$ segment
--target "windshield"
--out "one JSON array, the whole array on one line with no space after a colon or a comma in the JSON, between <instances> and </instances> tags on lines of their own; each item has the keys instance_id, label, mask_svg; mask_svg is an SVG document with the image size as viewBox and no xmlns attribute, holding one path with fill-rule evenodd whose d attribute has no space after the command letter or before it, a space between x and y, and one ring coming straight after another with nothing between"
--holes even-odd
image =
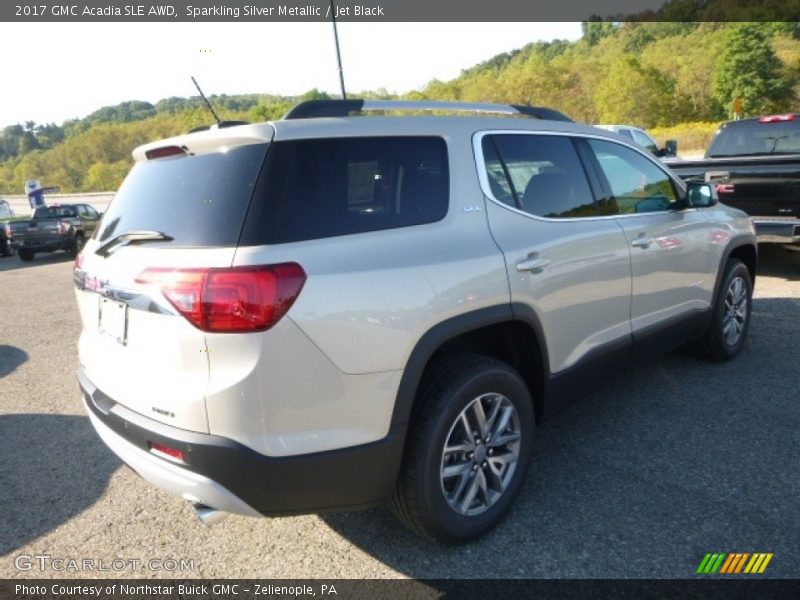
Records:
<instances>
[{"instance_id":1,"label":"windshield","mask_svg":"<svg viewBox=\"0 0 800 600\"><path fill-rule=\"evenodd\" d=\"M185 155L150 160L137 163L126 178L104 216L101 226L96 231L95 237L100 243L131 231L158 231L172 238L170 245L201 247L229 246L236 245L255 184L266 154L267 144L253 144L200 155Z\"/></svg>"},{"instance_id":2,"label":"windshield","mask_svg":"<svg viewBox=\"0 0 800 600\"><path fill-rule=\"evenodd\" d=\"M800 120L764 123L753 120L730 123L719 132L713 141L708 152L709 157L723 157L753 155L786 154L800 153Z\"/></svg>"}]
</instances>

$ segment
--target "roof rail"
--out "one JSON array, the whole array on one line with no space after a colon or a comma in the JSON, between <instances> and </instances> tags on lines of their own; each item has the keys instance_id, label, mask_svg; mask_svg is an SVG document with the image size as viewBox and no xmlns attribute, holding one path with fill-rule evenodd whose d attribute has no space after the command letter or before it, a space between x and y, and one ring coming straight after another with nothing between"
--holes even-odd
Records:
<instances>
[{"instance_id":1,"label":"roof rail","mask_svg":"<svg viewBox=\"0 0 800 600\"><path fill-rule=\"evenodd\" d=\"M446 111L488 113L514 115L518 115L547 120L573 122L570 118L555 110L547 108L518 105L511 105L484 103L421 101L371 100L357 99L355 100L313 100L300 103L288 111L281 119L288 120L327 117L346 117L355 112L400 110L427 111Z\"/></svg>"}]
</instances>

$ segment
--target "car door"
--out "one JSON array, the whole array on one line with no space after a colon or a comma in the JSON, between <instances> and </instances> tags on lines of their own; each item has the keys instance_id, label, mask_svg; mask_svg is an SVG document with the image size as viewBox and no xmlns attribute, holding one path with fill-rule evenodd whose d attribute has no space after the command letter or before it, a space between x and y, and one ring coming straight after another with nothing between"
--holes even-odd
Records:
<instances>
[{"instance_id":1,"label":"car door","mask_svg":"<svg viewBox=\"0 0 800 600\"><path fill-rule=\"evenodd\" d=\"M680 200L681 190L667 171L653 158L644 152L611 140L590 139L585 142L591 150L607 196L602 204L604 213L615 215L630 248L632 284L631 322L635 344L645 343L649 334L663 334L664 329L674 333L680 332L679 321L691 328L693 319L700 319L710 306L717 268L716 254L707 251L714 238L715 224L696 209L686 209Z\"/></svg>"},{"instance_id":2,"label":"car door","mask_svg":"<svg viewBox=\"0 0 800 600\"><path fill-rule=\"evenodd\" d=\"M565 372L591 358L628 353L631 344L630 315L630 260L626 239L615 220L600 216L590 180L577 153L574 140L570 136L533 133L486 132L476 135L474 142L482 189L489 200L486 204L490 230L505 258L512 302L516 311L533 312L544 334L551 373Z\"/></svg>"}]
</instances>

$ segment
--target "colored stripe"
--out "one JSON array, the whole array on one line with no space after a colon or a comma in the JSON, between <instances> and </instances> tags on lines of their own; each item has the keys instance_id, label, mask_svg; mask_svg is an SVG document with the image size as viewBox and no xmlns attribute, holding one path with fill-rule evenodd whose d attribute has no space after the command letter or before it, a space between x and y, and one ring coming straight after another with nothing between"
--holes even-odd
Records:
<instances>
[{"instance_id":1,"label":"colored stripe","mask_svg":"<svg viewBox=\"0 0 800 600\"><path fill-rule=\"evenodd\" d=\"M711 553L706 553L698 568L697 569L696 573L701 574L701 573L705 573L705 568L711 557Z\"/></svg>"},{"instance_id":2,"label":"colored stripe","mask_svg":"<svg viewBox=\"0 0 800 600\"><path fill-rule=\"evenodd\" d=\"M711 568L709 572L713 574L717 572L720 566L725 558L726 554L720 553L717 559Z\"/></svg>"},{"instance_id":3,"label":"colored stripe","mask_svg":"<svg viewBox=\"0 0 800 600\"><path fill-rule=\"evenodd\" d=\"M719 572L721 574L725 574L729 572L729 569L735 560L737 555L733 553L729 553L722 567Z\"/></svg>"},{"instance_id":4,"label":"colored stripe","mask_svg":"<svg viewBox=\"0 0 800 600\"><path fill-rule=\"evenodd\" d=\"M753 567L756 562L761 555L758 553L754 553L751 558L744 571L744 573L748 574L752 572Z\"/></svg>"},{"instance_id":5,"label":"colored stripe","mask_svg":"<svg viewBox=\"0 0 800 600\"><path fill-rule=\"evenodd\" d=\"M759 570L758 573L763 573L773 556L773 553L768 553L764 561L761 565Z\"/></svg>"},{"instance_id":6,"label":"colored stripe","mask_svg":"<svg viewBox=\"0 0 800 600\"><path fill-rule=\"evenodd\" d=\"M717 553L713 553L710 558L708 563L705 568L703 572L706 574L710 573L719 556Z\"/></svg>"},{"instance_id":7,"label":"colored stripe","mask_svg":"<svg viewBox=\"0 0 800 600\"><path fill-rule=\"evenodd\" d=\"M763 553L759 553L756 562L751 570L751 573L758 573L758 570L766 556L767 555Z\"/></svg>"},{"instance_id":8,"label":"colored stripe","mask_svg":"<svg viewBox=\"0 0 800 600\"><path fill-rule=\"evenodd\" d=\"M736 566L736 570L732 572L738 573L737 574L741 572L747 559L750 555L749 553L745 553L741 555L741 557Z\"/></svg>"}]
</instances>

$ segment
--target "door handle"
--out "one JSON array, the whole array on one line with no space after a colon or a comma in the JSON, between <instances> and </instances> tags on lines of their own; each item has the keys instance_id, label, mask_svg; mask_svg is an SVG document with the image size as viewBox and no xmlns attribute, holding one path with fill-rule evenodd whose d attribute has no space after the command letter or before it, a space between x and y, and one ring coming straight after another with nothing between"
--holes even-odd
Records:
<instances>
[{"instance_id":1,"label":"door handle","mask_svg":"<svg viewBox=\"0 0 800 600\"><path fill-rule=\"evenodd\" d=\"M642 234L631 242L631 246L636 247L646 248L653 243L653 239L650 237Z\"/></svg>"},{"instance_id":2,"label":"door handle","mask_svg":"<svg viewBox=\"0 0 800 600\"><path fill-rule=\"evenodd\" d=\"M551 262L547 259L539 256L538 253L531 253L527 259L517 263L515 268L520 272L541 273Z\"/></svg>"}]
</instances>

